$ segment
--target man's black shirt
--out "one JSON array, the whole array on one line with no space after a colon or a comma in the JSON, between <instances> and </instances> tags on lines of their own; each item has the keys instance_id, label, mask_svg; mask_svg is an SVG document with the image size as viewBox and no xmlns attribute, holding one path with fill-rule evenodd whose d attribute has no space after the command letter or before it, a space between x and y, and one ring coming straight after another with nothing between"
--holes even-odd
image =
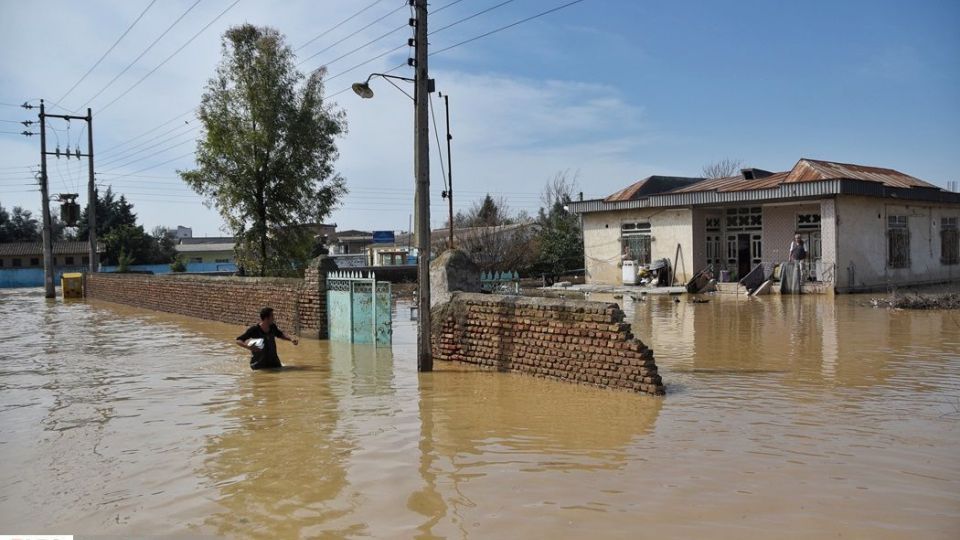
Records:
<instances>
[{"instance_id":1,"label":"man's black shirt","mask_svg":"<svg viewBox=\"0 0 960 540\"><path fill-rule=\"evenodd\" d=\"M251 369L277 368L283 367L277 353L275 338L280 337L285 337L285 335L275 324L271 324L268 331L264 331L259 324L254 324L236 339L245 342L251 339L256 339L261 338L265 341L263 350L253 351L250 362Z\"/></svg>"}]
</instances>

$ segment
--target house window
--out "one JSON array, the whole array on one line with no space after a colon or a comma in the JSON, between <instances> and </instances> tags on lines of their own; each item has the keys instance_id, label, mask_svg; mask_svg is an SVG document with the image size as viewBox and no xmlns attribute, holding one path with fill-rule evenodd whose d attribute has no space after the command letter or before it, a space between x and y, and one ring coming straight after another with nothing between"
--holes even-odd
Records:
<instances>
[{"instance_id":1,"label":"house window","mask_svg":"<svg viewBox=\"0 0 960 540\"><path fill-rule=\"evenodd\" d=\"M718 217L707 217L705 221L705 227L707 232L720 232L721 224L721 219Z\"/></svg>"},{"instance_id":2,"label":"house window","mask_svg":"<svg viewBox=\"0 0 960 540\"><path fill-rule=\"evenodd\" d=\"M190 264L191 263L202 263L203 261L202 257L193 257L189 259Z\"/></svg>"},{"instance_id":3,"label":"house window","mask_svg":"<svg viewBox=\"0 0 960 540\"><path fill-rule=\"evenodd\" d=\"M888 227L887 231L888 239L888 266L892 268L908 268L910 265L910 241L907 216L888 216Z\"/></svg>"},{"instance_id":4,"label":"house window","mask_svg":"<svg viewBox=\"0 0 960 540\"><path fill-rule=\"evenodd\" d=\"M13 260L12 258L12 266L15 267L21 267L22 265L22 260L18 258L14 258Z\"/></svg>"},{"instance_id":5,"label":"house window","mask_svg":"<svg viewBox=\"0 0 960 540\"><path fill-rule=\"evenodd\" d=\"M721 249L722 239L719 234L708 234L706 237L706 252L707 264L720 264L722 256Z\"/></svg>"},{"instance_id":6,"label":"house window","mask_svg":"<svg viewBox=\"0 0 960 540\"><path fill-rule=\"evenodd\" d=\"M4 259L0 259L0 267L3 267L5 262Z\"/></svg>"},{"instance_id":7,"label":"house window","mask_svg":"<svg viewBox=\"0 0 960 540\"><path fill-rule=\"evenodd\" d=\"M725 217L726 227L727 231L751 231L756 230L758 231L762 229L762 207L745 207L743 208L733 208L727 209Z\"/></svg>"},{"instance_id":8,"label":"house window","mask_svg":"<svg viewBox=\"0 0 960 540\"><path fill-rule=\"evenodd\" d=\"M90 264L89 263L89 256L83 256L81 259L81 264L86 265Z\"/></svg>"},{"instance_id":9,"label":"house window","mask_svg":"<svg viewBox=\"0 0 960 540\"><path fill-rule=\"evenodd\" d=\"M760 263L762 259L762 239L761 235L755 234L751 236L751 255L753 263Z\"/></svg>"},{"instance_id":10,"label":"house window","mask_svg":"<svg viewBox=\"0 0 960 540\"><path fill-rule=\"evenodd\" d=\"M230 260L226 258L223 258L219 259L215 259L215 262L218 263L229 263L230 261Z\"/></svg>"},{"instance_id":11,"label":"house window","mask_svg":"<svg viewBox=\"0 0 960 540\"><path fill-rule=\"evenodd\" d=\"M30 265L31 267L35 267L40 266L40 259L38 258L31 258L30 261Z\"/></svg>"},{"instance_id":12,"label":"house window","mask_svg":"<svg viewBox=\"0 0 960 540\"><path fill-rule=\"evenodd\" d=\"M71 256L66 256L65 259L65 265L74 265L75 263L75 257Z\"/></svg>"},{"instance_id":13,"label":"house window","mask_svg":"<svg viewBox=\"0 0 960 540\"><path fill-rule=\"evenodd\" d=\"M812 230L820 230L821 226L821 214L797 214L797 231Z\"/></svg>"},{"instance_id":14,"label":"house window","mask_svg":"<svg viewBox=\"0 0 960 540\"><path fill-rule=\"evenodd\" d=\"M960 226L958 226L959 217L943 217L941 223L941 263L945 265L953 265L960 264Z\"/></svg>"},{"instance_id":15,"label":"house window","mask_svg":"<svg viewBox=\"0 0 960 540\"><path fill-rule=\"evenodd\" d=\"M626 258L633 260L640 264L651 264L651 225L648 223L625 223L621 225L621 251Z\"/></svg>"}]
</instances>

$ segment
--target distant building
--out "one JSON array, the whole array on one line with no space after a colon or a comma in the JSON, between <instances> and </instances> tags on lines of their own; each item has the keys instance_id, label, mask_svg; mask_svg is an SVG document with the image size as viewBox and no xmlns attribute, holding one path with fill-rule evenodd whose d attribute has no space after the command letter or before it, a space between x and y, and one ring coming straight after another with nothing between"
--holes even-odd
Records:
<instances>
[{"instance_id":1,"label":"distant building","mask_svg":"<svg viewBox=\"0 0 960 540\"><path fill-rule=\"evenodd\" d=\"M43 268L43 251L41 242L14 242L12 243L0 243L0 269L33 268ZM82 268L89 265L89 244L85 241L58 241L53 243L54 267L73 267ZM104 248L102 244L98 244L98 254L104 253Z\"/></svg>"},{"instance_id":2,"label":"distant building","mask_svg":"<svg viewBox=\"0 0 960 540\"><path fill-rule=\"evenodd\" d=\"M684 281L708 265L728 273L735 281L762 264L766 270L788 260L791 241L798 234L805 240L810 277L840 292L960 280L960 194L949 192L925 181L891 169L806 159L800 159L791 170L777 173L756 169L743 169L739 175L718 179L650 176L604 199L572 202L569 210L582 215L587 283L613 284L621 282L621 262L628 258L642 265L661 259L676 262L677 279Z\"/></svg>"},{"instance_id":3,"label":"distant building","mask_svg":"<svg viewBox=\"0 0 960 540\"><path fill-rule=\"evenodd\" d=\"M186 263L235 263L235 247L236 243L234 237L193 237L189 238L182 238L175 247L176 251L180 254Z\"/></svg>"},{"instance_id":4,"label":"distant building","mask_svg":"<svg viewBox=\"0 0 960 540\"><path fill-rule=\"evenodd\" d=\"M193 234L192 229L193 228L181 226L178 225L174 233L174 238L177 239L192 238Z\"/></svg>"},{"instance_id":5,"label":"distant building","mask_svg":"<svg viewBox=\"0 0 960 540\"><path fill-rule=\"evenodd\" d=\"M362 254L366 252L366 248L373 243L373 237L372 232L356 230L344 230L336 233L335 241L331 245L330 253L335 255L346 254Z\"/></svg>"}]
</instances>

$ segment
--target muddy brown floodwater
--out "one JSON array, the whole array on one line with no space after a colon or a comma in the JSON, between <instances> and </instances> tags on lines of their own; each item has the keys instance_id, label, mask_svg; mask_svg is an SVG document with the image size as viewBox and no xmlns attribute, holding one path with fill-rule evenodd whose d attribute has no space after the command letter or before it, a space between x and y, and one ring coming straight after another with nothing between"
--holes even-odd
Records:
<instances>
[{"instance_id":1,"label":"muddy brown floodwater","mask_svg":"<svg viewBox=\"0 0 960 540\"><path fill-rule=\"evenodd\" d=\"M315 341L279 345L283 361L294 368L278 373L250 372L244 352L231 343L242 328L95 302L46 302L38 290L0 290L0 533L62 533L132 538L147 535L255 538L339 537L560 538L960 538L960 313L891 311L858 306L859 297L765 298L753 301L717 299L702 305L656 298L624 305L637 335L653 347L669 394L661 399L448 365L419 377L415 370L414 333L405 304L397 308L393 351Z\"/></svg>"}]
</instances>

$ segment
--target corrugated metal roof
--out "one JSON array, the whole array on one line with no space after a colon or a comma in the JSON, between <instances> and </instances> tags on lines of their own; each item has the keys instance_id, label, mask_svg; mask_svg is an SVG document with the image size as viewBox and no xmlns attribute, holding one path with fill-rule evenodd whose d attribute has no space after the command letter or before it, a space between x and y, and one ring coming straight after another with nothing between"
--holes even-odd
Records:
<instances>
[{"instance_id":1,"label":"corrugated metal roof","mask_svg":"<svg viewBox=\"0 0 960 540\"><path fill-rule=\"evenodd\" d=\"M913 187L940 189L939 187L919 179L892 169L844 163L815 160L802 158L797 163L784 181L788 183L811 181L829 179L847 179L877 182L890 187L915 188Z\"/></svg>"},{"instance_id":2,"label":"corrugated metal roof","mask_svg":"<svg viewBox=\"0 0 960 540\"><path fill-rule=\"evenodd\" d=\"M637 199L642 197L673 190L701 182L704 178L696 177L678 177L653 175L643 179L605 198L606 202L624 201Z\"/></svg>"},{"instance_id":3,"label":"corrugated metal roof","mask_svg":"<svg viewBox=\"0 0 960 540\"><path fill-rule=\"evenodd\" d=\"M14 257L19 256L42 256L42 242L8 242L6 243L0 243L0 256ZM89 250L89 246L88 242L82 241L59 241L53 243L53 255L83 255L87 254ZM98 253L104 252L104 244L98 243Z\"/></svg>"}]
</instances>

